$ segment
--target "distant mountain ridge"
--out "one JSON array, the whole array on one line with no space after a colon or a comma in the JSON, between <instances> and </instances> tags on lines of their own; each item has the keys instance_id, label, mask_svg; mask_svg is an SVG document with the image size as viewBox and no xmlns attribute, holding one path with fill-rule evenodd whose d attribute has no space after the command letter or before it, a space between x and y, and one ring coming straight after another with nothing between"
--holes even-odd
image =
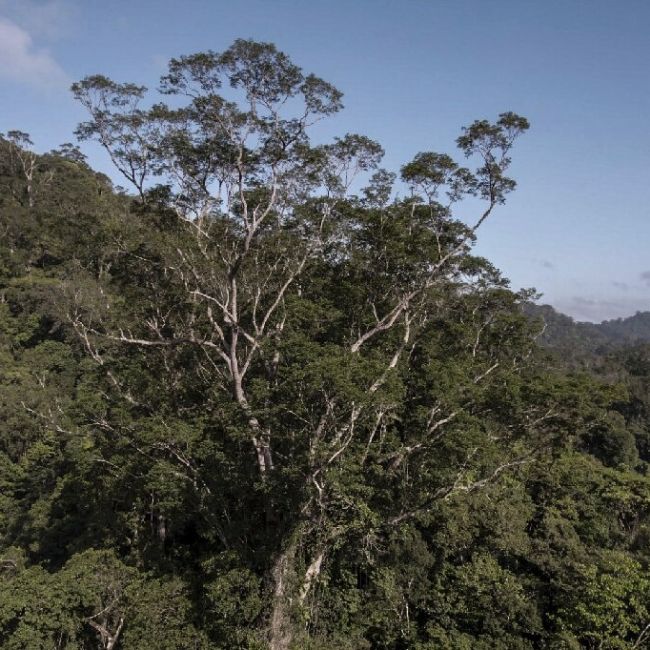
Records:
<instances>
[{"instance_id":1,"label":"distant mountain ridge","mask_svg":"<svg viewBox=\"0 0 650 650\"><path fill-rule=\"evenodd\" d=\"M525 309L532 318L541 318L545 324L545 328L539 339L543 345L557 350L563 354L573 357L583 354L598 354L606 353L616 348L650 342L650 311L639 311L630 317L608 320L598 323L581 322L559 312L549 305L537 305L530 303Z\"/></svg>"},{"instance_id":2,"label":"distant mountain ridge","mask_svg":"<svg viewBox=\"0 0 650 650\"><path fill-rule=\"evenodd\" d=\"M626 343L633 342L650 341L650 312L647 311L643 312L639 311L632 316L625 318L621 318L605 321L595 326L612 341L621 341Z\"/></svg>"}]
</instances>

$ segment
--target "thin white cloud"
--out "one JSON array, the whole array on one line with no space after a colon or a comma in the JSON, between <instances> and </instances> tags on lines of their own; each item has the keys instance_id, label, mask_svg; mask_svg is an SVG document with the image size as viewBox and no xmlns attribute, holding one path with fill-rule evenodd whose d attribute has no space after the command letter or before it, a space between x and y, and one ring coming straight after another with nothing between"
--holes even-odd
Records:
<instances>
[{"instance_id":1,"label":"thin white cloud","mask_svg":"<svg viewBox=\"0 0 650 650\"><path fill-rule=\"evenodd\" d=\"M47 50L37 48L34 43L29 33L11 21L0 17L0 78L17 82L48 88L53 88L67 85L69 81L64 71Z\"/></svg>"},{"instance_id":2,"label":"thin white cloud","mask_svg":"<svg viewBox=\"0 0 650 650\"><path fill-rule=\"evenodd\" d=\"M604 297L574 296L570 298L561 298L554 301L552 305L561 312L566 314L579 321L600 322L604 320L629 317L638 311L650 310L650 301L647 297L637 296Z\"/></svg>"},{"instance_id":3,"label":"thin white cloud","mask_svg":"<svg viewBox=\"0 0 650 650\"><path fill-rule=\"evenodd\" d=\"M0 0L0 13L7 18L26 29L32 36L38 39L57 40L69 34L73 25L76 8L69 0Z\"/></svg>"}]
</instances>

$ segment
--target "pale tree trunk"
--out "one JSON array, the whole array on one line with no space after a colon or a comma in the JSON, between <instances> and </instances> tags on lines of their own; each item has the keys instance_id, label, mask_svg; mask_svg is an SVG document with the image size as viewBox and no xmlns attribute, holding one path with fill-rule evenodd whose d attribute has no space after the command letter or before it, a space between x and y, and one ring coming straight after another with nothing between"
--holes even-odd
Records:
<instances>
[{"instance_id":1,"label":"pale tree trunk","mask_svg":"<svg viewBox=\"0 0 650 650\"><path fill-rule=\"evenodd\" d=\"M122 616L119 620L117 628L114 632L109 631L106 625L103 625L91 619L88 619L88 623L100 634L102 650L115 650L117 646L124 623L124 619Z\"/></svg>"},{"instance_id":2,"label":"pale tree trunk","mask_svg":"<svg viewBox=\"0 0 650 650\"><path fill-rule=\"evenodd\" d=\"M295 560L296 545L292 545L282 553L276 561L272 571L272 576L274 588L271 614L269 624L269 650L289 650L293 636L293 624L291 614L291 590L292 566Z\"/></svg>"},{"instance_id":3,"label":"pale tree trunk","mask_svg":"<svg viewBox=\"0 0 650 650\"><path fill-rule=\"evenodd\" d=\"M319 551L316 555L306 570L302 585L301 586L299 596L299 603L303 605L313 584L318 578L320 574L323 560L325 555L325 551Z\"/></svg>"},{"instance_id":4,"label":"pale tree trunk","mask_svg":"<svg viewBox=\"0 0 650 650\"><path fill-rule=\"evenodd\" d=\"M274 565L272 572L272 577L274 586L272 607L269 623L269 650L289 650L292 646L297 625L294 619L294 608L303 606L310 591L320 574L325 554L324 550L317 551L312 558L301 579L297 579L297 572L295 567L298 544L294 542L279 556Z\"/></svg>"}]
</instances>

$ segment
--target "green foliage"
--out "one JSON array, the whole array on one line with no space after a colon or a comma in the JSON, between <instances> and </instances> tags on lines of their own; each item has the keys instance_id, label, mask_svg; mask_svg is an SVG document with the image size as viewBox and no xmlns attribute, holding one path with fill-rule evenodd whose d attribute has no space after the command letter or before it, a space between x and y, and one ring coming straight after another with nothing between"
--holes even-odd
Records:
<instances>
[{"instance_id":1,"label":"green foliage","mask_svg":"<svg viewBox=\"0 0 650 650\"><path fill-rule=\"evenodd\" d=\"M538 325L526 313L533 291L514 292L489 261L471 254L478 228L516 185L506 174L514 141L529 125L512 112L468 125L457 142L468 166L445 154L423 151L400 170L410 195L393 199L394 174L378 169L382 147L364 136L349 134L325 146L309 144L310 123L340 109L340 93L327 82L303 72L271 44L239 41L223 53L207 52L173 60L160 88L174 103L146 105L146 89L93 75L74 85L74 93L91 112L79 135L99 140L138 195L115 192L107 178L93 172L73 144L40 156L31 151L28 135L12 131L0 140L0 623L2 648L254 649L614 648L641 647L648 622L650 369L647 345L596 354L599 343L563 360L537 348ZM467 197L485 202L473 226L454 217L455 205ZM560 318L570 340L557 347L563 355L585 332ZM371 176L358 197L349 192L363 173Z\"/></svg>"},{"instance_id":2,"label":"green foliage","mask_svg":"<svg viewBox=\"0 0 650 650\"><path fill-rule=\"evenodd\" d=\"M629 648L631 643L637 639L646 626L649 617L648 604L650 600L650 581L643 566L624 554L616 552L602 552L591 565L579 565L575 568L574 583L563 596L555 617L561 630L567 631L587 647L608 648Z\"/></svg>"}]
</instances>

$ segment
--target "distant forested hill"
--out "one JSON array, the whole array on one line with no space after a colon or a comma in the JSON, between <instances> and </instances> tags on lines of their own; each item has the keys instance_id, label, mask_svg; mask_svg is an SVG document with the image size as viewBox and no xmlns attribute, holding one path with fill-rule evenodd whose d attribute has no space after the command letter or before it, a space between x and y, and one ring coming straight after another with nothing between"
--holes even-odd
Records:
<instances>
[{"instance_id":1,"label":"distant forested hill","mask_svg":"<svg viewBox=\"0 0 650 650\"><path fill-rule=\"evenodd\" d=\"M557 311L550 305L527 304L525 310L530 316L543 322L545 328L539 339L542 344L561 353L568 359L587 357L594 354L604 354L620 347L633 345L650 341L650 312L639 312L629 317L610 320L599 323L579 322Z\"/></svg>"},{"instance_id":2,"label":"distant forested hill","mask_svg":"<svg viewBox=\"0 0 650 650\"><path fill-rule=\"evenodd\" d=\"M615 344L626 344L650 341L650 312L638 312L634 315L626 318L621 318L602 322L596 326L605 336Z\"/></svg>"}]
</instances>

